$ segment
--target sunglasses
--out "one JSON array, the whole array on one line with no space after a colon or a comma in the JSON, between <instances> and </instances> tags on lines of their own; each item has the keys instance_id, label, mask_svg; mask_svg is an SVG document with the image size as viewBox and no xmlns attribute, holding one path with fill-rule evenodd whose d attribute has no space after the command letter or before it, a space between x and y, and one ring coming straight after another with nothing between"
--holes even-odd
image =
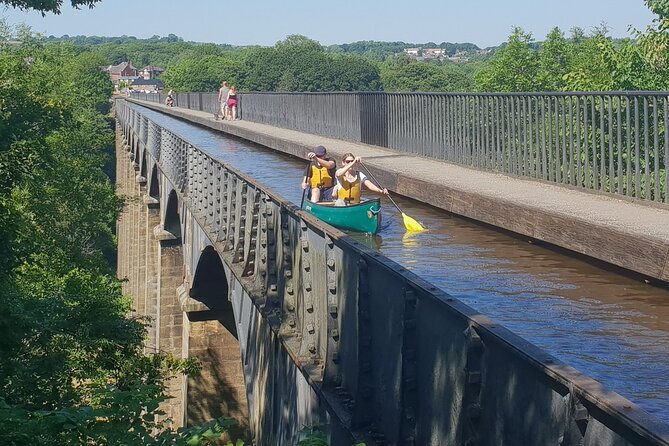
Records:
<instances>
[{"instance_id":1,"label":"sunglasses","mask_svg":"<svg viewBox=\"0 0 669 446\"><path fill-rule=\"evenodd\" d=\"M348 159L343 161L345 163L351 163L355 161L354 159Z\"/></svg>"}]
</instances>

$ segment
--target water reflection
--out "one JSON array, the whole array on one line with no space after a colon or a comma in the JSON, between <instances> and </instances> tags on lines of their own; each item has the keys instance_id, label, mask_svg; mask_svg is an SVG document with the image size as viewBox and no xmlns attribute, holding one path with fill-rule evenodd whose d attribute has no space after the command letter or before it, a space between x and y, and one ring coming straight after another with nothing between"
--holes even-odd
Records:
<instances>
[{"instance_id":1,"label":"water reflection","mask_svg":"<svg viewBox=\"0 0 669 446\"><path fill-rule=\"evenodd\" d=\"M665 421L669 421L669 383L665 379L669 372L669 292L605 270L584 261L557 253L411 200L394 197L404 212L431 228L425 233L406 233L400 213L390 203L385 201L382 228L378 236L351 234L352 238L385 255L564 361L632 400ZM299 186L306 163L238 139L228 137L143 109L143 113L217 158L254 177L295 203L300 204L302 191Z\"/></svg>"}]
</instances>

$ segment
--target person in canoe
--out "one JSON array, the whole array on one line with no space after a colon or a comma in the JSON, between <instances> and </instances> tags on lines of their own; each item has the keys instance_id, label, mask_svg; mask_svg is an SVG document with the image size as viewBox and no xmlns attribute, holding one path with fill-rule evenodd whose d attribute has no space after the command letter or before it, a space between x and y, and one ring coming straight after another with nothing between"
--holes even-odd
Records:
<instances>
[{"instance_id":1,"label":"person in canoe","mask_svg":"<svg viewBox=\"0 0 669 446\"><path fill-rule=\"evenodd\" d=\"M313 152L309 152L307 156L311 161L306 169L301 188L306 189L310 188L310 201L317 203L321 201L331 201L333 198L332 193L335 182L335 178L336 162L331 158L327 156L327 149L323 146L317 146Z\"/></svg>"},{"instance_id":2,"label":"person in canoe","mask_svg":"<svg viewBox=\"0 0 669 446\"><path fill-rule=\"evenodd\" d=\"M342 157L343 166L335 172L337 183L333 192L333 196L339 206L359 203L361 198L361 192L363 186L371 191L383 194L388 196L388 190L384 188L380 188L367 178L365 174L357 170L357 167L361 165L362 160L361 157L356 157L351 153L347 153Z\"/></svg>"}]
</instances>

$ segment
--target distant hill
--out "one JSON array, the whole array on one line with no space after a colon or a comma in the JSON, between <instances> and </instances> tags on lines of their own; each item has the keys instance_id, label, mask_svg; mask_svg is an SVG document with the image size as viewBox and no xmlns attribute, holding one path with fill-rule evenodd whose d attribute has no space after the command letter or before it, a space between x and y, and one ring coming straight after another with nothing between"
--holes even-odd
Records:
<instances>
[{"instance_id":1,"label":"distant hill","mask_svg":"<svg viewBox=\"0 0 669 446\"><path fill-rule=\"evenodd\" d=\"M459 52L473 53L481 49L473 43L457 43L443 42L438 44L434 42L420 43L394 42L372 41L358 41L356 42L326 46L325 48L326 52L355 54L368 56L381 60L393 55L403 53L406 48L438 48L445 49L448 55L452 56Z\"/></svg>"}]
</instances>

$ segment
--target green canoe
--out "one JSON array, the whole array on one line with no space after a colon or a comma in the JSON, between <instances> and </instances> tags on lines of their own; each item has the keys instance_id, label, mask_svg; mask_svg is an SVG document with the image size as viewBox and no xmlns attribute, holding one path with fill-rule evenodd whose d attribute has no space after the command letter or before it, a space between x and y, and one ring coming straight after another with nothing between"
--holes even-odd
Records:
<instances>
[{"instance_id":1,"label":"green canoe","mask_svg":"<svg viewBox=\"0 0 669 446\"><path fill-rule=\"evenodd\" d=\"M333 202L329 202L313 203L307 200L304 201L303 208L307 211L323 221L333 226L343 230L349 230L373 234L377 234L379 227L381 218L380 211L380 199L371 199L360 203L346 206L335 206Z\"/></svg>"}]
</instances>

